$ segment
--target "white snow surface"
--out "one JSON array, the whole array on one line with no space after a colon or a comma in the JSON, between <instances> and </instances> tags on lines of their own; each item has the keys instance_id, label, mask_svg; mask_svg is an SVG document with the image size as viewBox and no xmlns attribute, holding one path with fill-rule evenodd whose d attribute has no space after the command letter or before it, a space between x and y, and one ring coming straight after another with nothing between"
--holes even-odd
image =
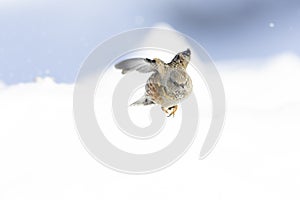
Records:
<instances>
[{"instance_id":1,"label":"white snow surface","mask_svg":"<svg viewBox=\"0 0 300 200\"><path fill-rule=\"evenodd\" d=\"M0 82L0 199L6 200L29 199L27 200L52 199L128 199L133 200L174 199L237 200L270 199L275 200L284 199L295 200L300 198L300 127L299 123L300 115L300 58L293 54L288 53L255 62L246 61L217 63L224 84L227 102L227 109L226 120L221 139L212 153L205 160L197 160L202 142L198 138L186 154L175 164L159 172L145 175L129 175L116 172L101 165L89 155L81 143L76 131L72 110L72 104L73 84L59 84L50 78L37 78L36 82L8 86Z\"/></svg>"}]
</instances>

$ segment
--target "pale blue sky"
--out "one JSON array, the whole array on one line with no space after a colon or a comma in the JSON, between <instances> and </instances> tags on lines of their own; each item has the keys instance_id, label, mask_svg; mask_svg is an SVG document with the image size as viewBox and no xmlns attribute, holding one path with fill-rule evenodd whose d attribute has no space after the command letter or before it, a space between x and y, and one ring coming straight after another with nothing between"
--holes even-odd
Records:
<instances>
[{"instance_id":1,"label":"pale blue sky","mask_svg":"<svg viewBox=\"0 0 300 200\"><path fill-rule=\"evenodd\" d=\"M137 0L121 1L112 0L108 1L68 1L39 1L29 0L25 1L11 0L0 0L0 79L8 84L31 81L37 76L53 76L57 82L74 82L78 70L83 60L93 48L103 41L120 32L134 28L148 26L148 27L160 22L168 23L177 30L193 37L208 51L213 60L255 59L285 52L300 54L300 43L299 39L300 31L300 2L296 0L224 0L201 0L173 1L169 0L163 1L141 1Z\"/></svg>"}]
</instances>

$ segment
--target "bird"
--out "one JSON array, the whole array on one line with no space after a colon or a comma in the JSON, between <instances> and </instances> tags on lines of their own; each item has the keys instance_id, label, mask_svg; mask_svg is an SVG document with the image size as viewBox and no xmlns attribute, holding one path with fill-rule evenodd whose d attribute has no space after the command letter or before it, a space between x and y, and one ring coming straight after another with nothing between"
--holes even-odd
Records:
<instances>
[{"instance_id":1,"label":"bird","mask_svg":"<svg viewBox=\"0 0 300 200\"><path fill-rule=\"evenodd\" d=\"M122 75L133 71L137 71L141 73L152 73L148 79L145 86L145 92L143 96L131 105L150 105L155 104L161 106L162 111L166 113L167 117L174 116L178 108L178 104L189 97L192 92L193 87L192 80L188 74L186 70L191 58L191 52L189 48L187 50L177 53L173 59L168 63L166 63L162 60L158 58L151 59L147 58L131 58L127 59L115 64L115 69L122 70Z\"/></svg>"}]
</instances>

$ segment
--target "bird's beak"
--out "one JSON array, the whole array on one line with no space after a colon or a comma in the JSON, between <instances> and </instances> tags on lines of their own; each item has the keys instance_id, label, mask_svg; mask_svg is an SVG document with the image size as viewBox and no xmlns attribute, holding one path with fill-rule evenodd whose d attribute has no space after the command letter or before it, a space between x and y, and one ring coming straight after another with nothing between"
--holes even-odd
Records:
<instances>
[{"instance_id":1,"label":"bird's beak","mask_svg":"<svg viewBox=\"0 0 300 200\"><path fill-rule=\"evenodd\" d=\"M185 50L187 51L181 52L184 54L182 55L189 56L191 55L191 53L190 49Z\"/></svg>"}]
</instances>

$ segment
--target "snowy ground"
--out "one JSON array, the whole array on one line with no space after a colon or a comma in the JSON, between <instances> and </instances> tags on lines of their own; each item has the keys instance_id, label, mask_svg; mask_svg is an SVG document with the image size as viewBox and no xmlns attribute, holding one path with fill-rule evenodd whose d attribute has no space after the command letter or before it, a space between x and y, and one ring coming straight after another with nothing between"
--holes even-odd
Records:
<instances>
[{"instance_id":1,"label":"snowy ground","mask_svg":"<svg viewBox=\"0 0 300 200\"><path fill-rule=\"evenodd\" d=\"M300 115L300 58L292 54L282 54L269 59L253 62L242 61L238 62L217 63L224 83L227 100L227 113L226 122L221 139L212 154L204 160L197 160L201 144L198 138L184 157L167 169L153 174L143 175L128 175L115 172L103 166L97 162L89 155L81 144L76 132L72 114L72 99L73 85L58 84L50 79L39 79L33 83L22 84L7 86L0 84L0 191L0 200L21 199L128 199L132 200L139 199L151 200L156 199L203 199L207 200L224 199L233 200L274 199L299 199L300 175L300 127L299 123Z\"/></svg>"}]
</instances>

